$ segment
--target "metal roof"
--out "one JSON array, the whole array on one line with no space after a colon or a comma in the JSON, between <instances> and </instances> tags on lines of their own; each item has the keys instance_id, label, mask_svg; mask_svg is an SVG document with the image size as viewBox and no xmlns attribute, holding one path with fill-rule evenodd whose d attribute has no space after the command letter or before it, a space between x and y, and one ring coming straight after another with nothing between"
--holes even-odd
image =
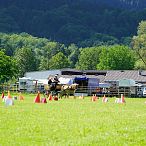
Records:
<instances>
[{"instance_id":1,"label":"metal roof","mask_svg":"<svg viewBox=\"0 0 146 146\"><path fill-rule=\"evenodd\" d=\"M56 74L60 75L61 73L61 71L59 70L48 70L46 71L40 71L30 72L26 72L25 77L30 77L32 79L46 79L51 75L55 75Z\"/></svg>"},{"instance_id":2,"label":"metal roof","mask_svg":"<svg viewBox=\"0 0 146 146\"><path fill-rule=\"evenodd\" d=\"M46 79L50 76L55 76L53 75L58 74L60 76L73 77L78 76L82 76L82 73L93 73L91 74L87 74L85 75L89 78L99 78L101 83L102 82L117 81L123 79L131 79L137 82L142 83L146 83L146 71L132 70L113 70L105 71L91 70L83 71L72 69L63 69L59 70L60 69L56 70L51 70L43 71L27 72L25 75L25 77L31 77L33 79ZM79 73L81 74L76 74ZM64 75L63 73L64 71ZM69 75L68 73L69 71Z\"/></svg>"},{"instance_id":3,"label":"metal roof","mask_svg":"<svg viewBox=\"0 0 146 146\"><path fill-rule=\"evenodd\" d=\"M131 79L137 82L146 82L146 76L141 75L138 70L110 70L112 71L107 71L106 77L105 77L104 81L107 81L105 82L110 81L117 81L123 79Z\"/></svg>"},{"instance_id":4,"label":"metal roof","mask_svg":"<svg viewBox=\"0 0 146 146\"><path fill-rule=\"evenodd\" d=\"M104 76L106 72L105 71L91 70L84 71L73 69L72 69L66 68L68 69L53 70L39 71L27 72L25 73L25 77L31 77L31 79L46 79L50 76L55 76L53 75L58 74L60 77L61 75L64 76L72 77L75 76L81 76L85 73L86 76L88 76L88 78L100 78L102 82L104 77ZM104 75L101 74L105 73L104 74Z\"/></svg>"}]
</instances>

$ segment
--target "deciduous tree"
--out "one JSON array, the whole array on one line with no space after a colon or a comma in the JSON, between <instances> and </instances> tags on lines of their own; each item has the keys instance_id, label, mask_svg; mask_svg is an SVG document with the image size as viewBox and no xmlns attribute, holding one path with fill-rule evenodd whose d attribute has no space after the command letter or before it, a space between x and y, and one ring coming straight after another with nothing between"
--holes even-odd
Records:
<instances>
[{"instance_id":1,"label":"deciduous tree","mask_svg":"<svg viewBox=\"0 0 146 146\"><path fill-rule=\"evenodd\" d=\"M141 59L145 65L146 67L146 21L143 21L139 23L137 34L139 35L133 37L133 43L132 41L133 48L136 52L140 60Z\"/></svg>"},{"instance_id":2,"label":"deciduous tree","mask_svg":"<svg viewBox=\"0 0 146 146\"><path fill-rule=\"evenodd\" d=\"M102 49L102 51L100 55L100 62L97 66L97 69L106 70L126 70L133 69L134 67L135 60L134 55L134 54L131 49L125 46L116 45L114 46L110 46Z\"/></svg>"},{"instance_id":3,"label":"deciduous tree","mask_svg":"<svg viewBox=\"0 0 146 146\"><path fill-rule=\"evenodd\" d=\"M69 61L65 55L61 52L58 53L49 60L49 69L55 69L68 68L70 64Z\"/></svg>"},{"instance_id":4,"label":"deciduous tree","mask_svg":"<svg viewBox=\"0 0 146 146\"><path fill-rule=\"evenodd\" d=\"M90 47L92 48L87 48L81 49L80 56L79 55L79 60L76 66L77 69L88 70L92 70L96 69L96 65L99 63L99 59L100 47Z\"/></svg>"},{"instance_id":5,"label":"deciduous tree","mask_svg":"<svg viewBox=\"0 0 146 146\"><path fill-rule=\"evenodd\" d=\"M21 76L25 75L23 74L29 71L33 71L37 70L36 64L36 60L34 51L32 49L28 48L21 48L20 50L19 48L15 54L15 59L17 60L17 64L19 71L20 76Z\"/></svg>"},{"instance_id":6,"label":"deciduous tree","mask_svg":"<svg viewBox=\"0 0 146 146\"><path fill-rule=\"evenodd\" d=\"M11 57L8 56L3 53L5 52L0 51L0 82L2 82L7 81L13 77L15 77L16 76L18 72L17 71L16 64L15 60Z\"/></svg>"}]
</instances>

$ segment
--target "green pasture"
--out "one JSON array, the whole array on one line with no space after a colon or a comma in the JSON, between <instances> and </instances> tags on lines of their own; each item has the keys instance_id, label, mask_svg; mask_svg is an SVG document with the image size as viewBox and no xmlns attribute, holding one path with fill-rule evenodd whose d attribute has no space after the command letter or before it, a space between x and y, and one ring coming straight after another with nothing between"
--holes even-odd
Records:
<instances>
[{"instance_id":1,"label":"green pasture","mask_svg":"<svg viewBox=\"0 0 146 146\"><path fill-rule=\"evenodd\" d=\"M144 103L146 99L134 98L126 98L126 104L118 104L114 103L115 98L110 98L108 103L102 103L101 98L96 102L91 102L90 97L86 97L84 100L78 99L64 99L57 101L50 101L46 104L38 104L32 103L36 95L27 94L23 96L26 97L24 101L15 100L14 106L6 106L2 103L2 99L0 99L0 146L65 146L128 146L142 146L146 145L146 104Z\"/></svg>"}]
</instances>

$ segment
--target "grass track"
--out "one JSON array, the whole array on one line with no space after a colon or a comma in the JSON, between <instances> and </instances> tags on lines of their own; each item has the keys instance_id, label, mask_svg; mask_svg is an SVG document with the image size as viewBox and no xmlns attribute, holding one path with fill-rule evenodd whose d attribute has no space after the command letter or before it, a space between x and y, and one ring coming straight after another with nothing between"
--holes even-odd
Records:
<instances>
[{"instance_id":1,"label":"grass track","mask_svg":"<svg viewBox=\"0 0 146 146\"><path fill-rule=\"evenodd\" d=\"M24 101L15 100L15 106L6 107L0 98L0 146L48 146L46 145L55 146L63 146L65 145L82 146L86 145L93 146L146 146L146 104L144 104L146 99L133 99L127 98L125 105L114 104L114 98L110 99L108 103L105 104L101 102L101 98L96 102L91 102L89 96L83 100L75 99L65 99L58 101L50 101L46 104L34 104L33 102L35 95L30 95L26 94Z\"/></svg>"}]
</instances>

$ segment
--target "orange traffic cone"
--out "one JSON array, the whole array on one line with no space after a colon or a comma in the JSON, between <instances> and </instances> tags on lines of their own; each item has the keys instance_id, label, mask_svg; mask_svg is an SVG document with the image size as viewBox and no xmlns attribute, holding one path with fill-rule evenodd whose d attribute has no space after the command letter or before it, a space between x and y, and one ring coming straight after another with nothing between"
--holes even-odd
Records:
<instances>
[{"instance_id":1,"label":"orange traffic cone","mask_svg":"<svg viewBox=\"0 0 146 146\"><path fill-rule=\"evenodd\" d=\"M102 102L106 103L108 100L108 98L106 98L105 94L102 99Z\"/></svg>"},{"instance_id":2,"label":"orange traffic cone","mask_svg":"<svg viewBox=\"0 0 146 146\"><path fill-rule=\"evenodd\" d=\"M4 92L2 92L2 95L1 97L3 100L4 96Z\"/></svg>"},{"instance_id":3,"label":"orange traffic cone","mask_svg":"<svg viewBox=\"0 0 146 146\"><path fill-rule=\"evenodd\" d=\"M121 103L125 103L125 99L123 94L121 94Z\"/></svg>"},{"instance_id":4,"label":"orange traffic cone","mask_svg":"<svg viewBox=\"0 0 146 146\"><path fill-rule=\"evenodd\" d=\"M95 93L95 96L93 93L93 97L92 95L91 100L92 102L97 101L98 98Z\"/></svg>"},{"instance_id":5,"label":"orange traffic cone","mask_svg":"<svg viewBox=\"0 0 146 146\"><path fill-rule=\"evenodd\" d=\"M91 98L91 101L93 101L94 97L94 93Z\"/></svg>"},{"instance_id":6,"label":"orange traffic cone","mask_svg":"<svg viewBox=\"0 0 146 146\"><path fill-rule=\"evenodd\" d=\"M10 91L8 91L8 98L12 98L10 94Z\"/></svg>"},{"instance_id":7,"label":"orange traffic cone","mask_svg":"<svg viewBox=\"0 0 146 146\"><path fill-rule=\"evenodd\" d=\"M55 101L58 101L58 97L56 95L54 98Z\"/></svg>"},{"instance_id":8,"label":"orange traffic cone","mask_svg":"<svg viewBox=\"0 0 146 146\"><path fill-rule=\"evenodd\" d=\"M52 101L53 99L52 94L49 95L49 100Z\"/></svg>"},{"instance_id":9,"label":"orange traffic cone","mask_svg":"<svg viewBox=\"0 0 146 146\"><path fill-rule=\"evenodd\" d=\"M42 98L41 102L43 103L47 103L47 102L46 98Z\"/></svg>"},{"instance_id":10,"label":"orange traffic cone","mask_svg":"<svg viewBox=\"0 0 146 146\"><path fill-rule=\"evenodd\" d=\"M80 97L79 95L79 99L84 99L83 93Z\"/></svg>"},{"instance_id":11,"label":"orange traffic cone","mask_svg":"<svg viewBox=\"0 0 146 146\"><path fill-rule=\"evenodd\" d=\"M40 92L38 90L38 93L35 99L34 100L35 103L40 103L41 102L40 99Z\"/></svg>"},{"instance_id":12,"label":"orange traffic cone","mask_svg":"<svg viewBox=\"0 0 146 146\"><path fill-rule=\"evenodd\" d=\"M24 97L20 91L19 100L24 100Z\"/></svg>"}]
</instances>

